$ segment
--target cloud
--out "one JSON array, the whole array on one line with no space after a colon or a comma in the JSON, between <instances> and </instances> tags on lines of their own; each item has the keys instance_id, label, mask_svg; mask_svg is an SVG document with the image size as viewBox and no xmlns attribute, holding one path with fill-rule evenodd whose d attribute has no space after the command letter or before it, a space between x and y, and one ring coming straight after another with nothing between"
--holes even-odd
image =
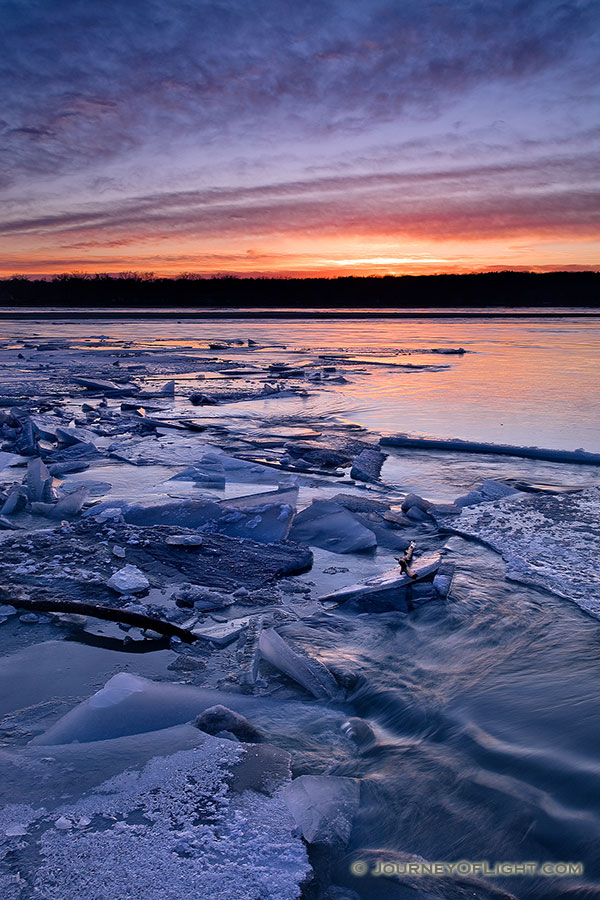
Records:
<instances>
[{"instance_id":1,"label":"cloud","mask_svg":"<svg viewBox=\"0 0 600 900\"><path fill-rule=\"evenodd\" d=\"M518 83L571 61L581 79L589 66L591 49L585 43L600 13L596 0L462 0L446 5L433 0L362 0L350 4L342 0L257 0L250 4L237 0L109 0L97 5L78 0L49 4L44 0L10 0L3 5L3 51L0 57L4 128L1 157L9 171L6 177L27 173L50 175L120 158L141 148L179 141L197 141L199 156L207 144L241 141L245 135L279 136L282 128L300 135L363 132L375 123L404 117L435 117L455 98L484 83Z\"/></svg>"},{"instance_id":2,"label":"cloud","mask_svg":"<svg viewBox=\"0 0 600 900\"><path fill-rule=\"evenodd\" d=\"M176 236L205 255L216 241L265 241L346 235L469 241L495 236L510 242L534 234L580 238L597 231L599 111L595 39L600 23L598 0L304 0L107 0L97 5L85 0L4 0L0 63L0 185L6 197L0 231L6 249L20 259L79 251L98 261L130 249L132 261L150 259L139 248L149 246L160 257Z\"/></svg>"},{"instance_id":3,"label":"cloud","mask_svg":"<svg viewBox=\"0 0 600 900\"><path fill-rule=\"evenodd\" d=\"M470 166L453 166L416 172L391 172L333 176L239 188L223 188L152 194L96 204L87 208L50 215L0 220L0 236L35 235L60 239L65 247L84 246L117 246L143 240L169 240L176 234L192 237L263 236L309 232L396 235L429 235L436 238L518 234L522 232L588 234L598 228L600 183L595 154L582 154Z\"/></svg>"}]
</instances>

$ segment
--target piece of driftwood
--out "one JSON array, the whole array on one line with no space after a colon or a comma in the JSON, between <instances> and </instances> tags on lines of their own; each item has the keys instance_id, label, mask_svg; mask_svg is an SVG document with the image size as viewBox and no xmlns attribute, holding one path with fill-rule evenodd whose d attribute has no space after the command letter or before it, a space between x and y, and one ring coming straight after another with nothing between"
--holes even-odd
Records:
<instances>
[{"instance_id":1,"label":"piece of driftwood","mask_svg":"<svg viewBox=\"0 0 600 900\"><path fill-rule=\"evenodd\" d=\"M16 608L40 612L62 613L77 614L114 622L126 624L143 629L151 630L168 637L176 637L189 644L194 642L198 639L193 633L167 621L139 613L93 604L67 600L32 599L18 596L5 600Z\"/></svg>"},{"instance_id":2,"label":"piece of driftwood","mask_svg":"<svg viewBox=\"0 0 600 900\"><path fill-rule=\"evenodd\" d=\"M415 546L414 541L411 541L408 547L402 557L395 557L399 565L401 573L409 574L409 577L413 577L409 567L413 557Z\"/></svg>"}]
</instances>

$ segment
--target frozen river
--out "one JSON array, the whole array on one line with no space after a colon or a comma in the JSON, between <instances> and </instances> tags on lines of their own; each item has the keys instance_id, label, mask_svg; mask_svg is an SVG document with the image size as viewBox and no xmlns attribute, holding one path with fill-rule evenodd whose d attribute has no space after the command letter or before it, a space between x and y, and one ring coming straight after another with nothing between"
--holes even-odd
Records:
<instances>
[{"instance_id":1,"label":"frozen river","mask_svg":"<svg viewBox=\"0 0 600 900\"><path fill-rule=\"evenodd\" d=\"M241 641L189 649L115 623L5 614L0 634L0 764L5 810L0 812L0 886L10 900L116 899L103 883L131 878L132 897L177 899L176 881L222 900L293 900L311 867L315 877L303 896L316 900L511 900L581 900L600 896L600 781L598 508L599 466L490 455L382 447L388 455L372 481L349 476L360 451L376 452L379 435L393 432L569 450L600 451L600 318L559 316L314 320L74 320L0 322L3 411L2 488L5 498L38 488L30 461L40 455L48 466L83 459L83 468L42 483L37 506L27 499L6 517L0 543L0 572L9 592L89 601L164 616L187 627L238 627ZM271 744L290 754L293 778L332 776L316 793L305 851L279 793L271 797L252 774L240 795L227 787L243 752L227 730L209 739L185 722L216 701L244 714ZM438 554L454 573L450 595L436 593L427 578L389 605L338 603L330 596L389 570L412 540L417 560ZM384 861L397 866L407 861L580 863L579 876L397 879L362 874ZM257 682L241 679L251 618L273 628L310 663L288 665L264 646ZM277 578L272 542L289 535L313 561ZM116 601L105 581L126 562L137 566L147 585ZM222 607L173 603L184 577ZM63 523L53 510L71 494L82 493L83 513ZM211 528L175 518L183 510L214 516ZM195 815L191 771L210 814ZM329 841L330 822L347 822L344 840ZM136 781L122 771L161 757ZM461 515L451 502L467 495L474 504ZM404 499L413 493L425 499L422 514ZM115 674L121 679L86 703ZM315 820L328 839L314 841ZM193 542L182 550L180 530ZM137 880L146 869L154 884Z\"/></svg>"}]
</instances>

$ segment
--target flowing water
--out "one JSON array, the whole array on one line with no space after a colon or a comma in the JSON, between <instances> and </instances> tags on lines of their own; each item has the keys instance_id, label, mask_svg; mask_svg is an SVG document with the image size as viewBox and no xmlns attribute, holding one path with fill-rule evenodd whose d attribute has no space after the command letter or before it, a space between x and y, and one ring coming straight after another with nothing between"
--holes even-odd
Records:
<instances>
[{"instance_id":1,"label":"flowing water","mask_svg":"<svg viewBox=\"0 0 600 900\"><path fill-rule=\"evenodd\" d=\"M454 537L449 551L458 568L450 601L426 605L408 616L359 614L341 609L289 627L288 633L329 663L342 662L359 677L343 712L367 720L377 738L359 754L334 756L310 745L311 771L362 777L361 808L347 855L330 860L335 880L367 898L461 896L457 893L416 893L400 881L351 875L350 860L415 854L428 860L583 862L586 874L576 878L531 877L493 878L487 882L524 900L600 896L600 623L563 598L506 580L501 557L476 543ZM90 340L90 332L151 347L191 347L194 342L242 337L270 345L269 358L299 362L316 354L346 354L356 359L345 373L348 381L305 398L233 404L225 409L243 422L272 413L349 420L379 432L402 432L568 449L600 450L599 318L550 317L525 319L428 319L315 322L311 321L125 322L2 323L5 335ZM563 489L600 484L599 468L451 453L391 453L383 474L391 489L412 490L445 502L489 477L522 479ZM317 580L324 566L344 559L315 554L315 570L303 578ZM401 369L396 363L449 365L436 371ZM470 352L460 356L418 352L461 347ZM290 747L303 742L300 733L290 735Z\"/></svg>"}]
</instances>

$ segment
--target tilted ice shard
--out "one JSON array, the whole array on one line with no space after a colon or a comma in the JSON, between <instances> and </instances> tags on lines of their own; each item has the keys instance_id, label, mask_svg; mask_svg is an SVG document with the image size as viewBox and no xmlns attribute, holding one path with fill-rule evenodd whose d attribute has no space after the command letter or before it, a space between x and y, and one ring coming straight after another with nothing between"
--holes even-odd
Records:
<instances>
[{"instance_id":1,"label":"tilted ice shard","mask_svg":"<svg viewBox=\"0 0 600 900\"><path fill-rule=\"evenodd\" d=\"M301 775L284 788L283 795L286 803L306 842L338 847L346 847L350 838L353 822L360 804L360 783L358 779L345 777Z\"/></svg>"},{"instance_id":2,"label":"tilted ice shard","mask_svg":"<svg viewBox=\"0 0 600 900\"><path fill-rule=\"evenodd\" d=\"M259 640L259 648L261 655L266 661L286 674L319 699L340 699L342 692L330 671L324 665L314 658L300 653L292 649L288 643L273 629L262 630Z\"/></svg>"}]
</instances>

